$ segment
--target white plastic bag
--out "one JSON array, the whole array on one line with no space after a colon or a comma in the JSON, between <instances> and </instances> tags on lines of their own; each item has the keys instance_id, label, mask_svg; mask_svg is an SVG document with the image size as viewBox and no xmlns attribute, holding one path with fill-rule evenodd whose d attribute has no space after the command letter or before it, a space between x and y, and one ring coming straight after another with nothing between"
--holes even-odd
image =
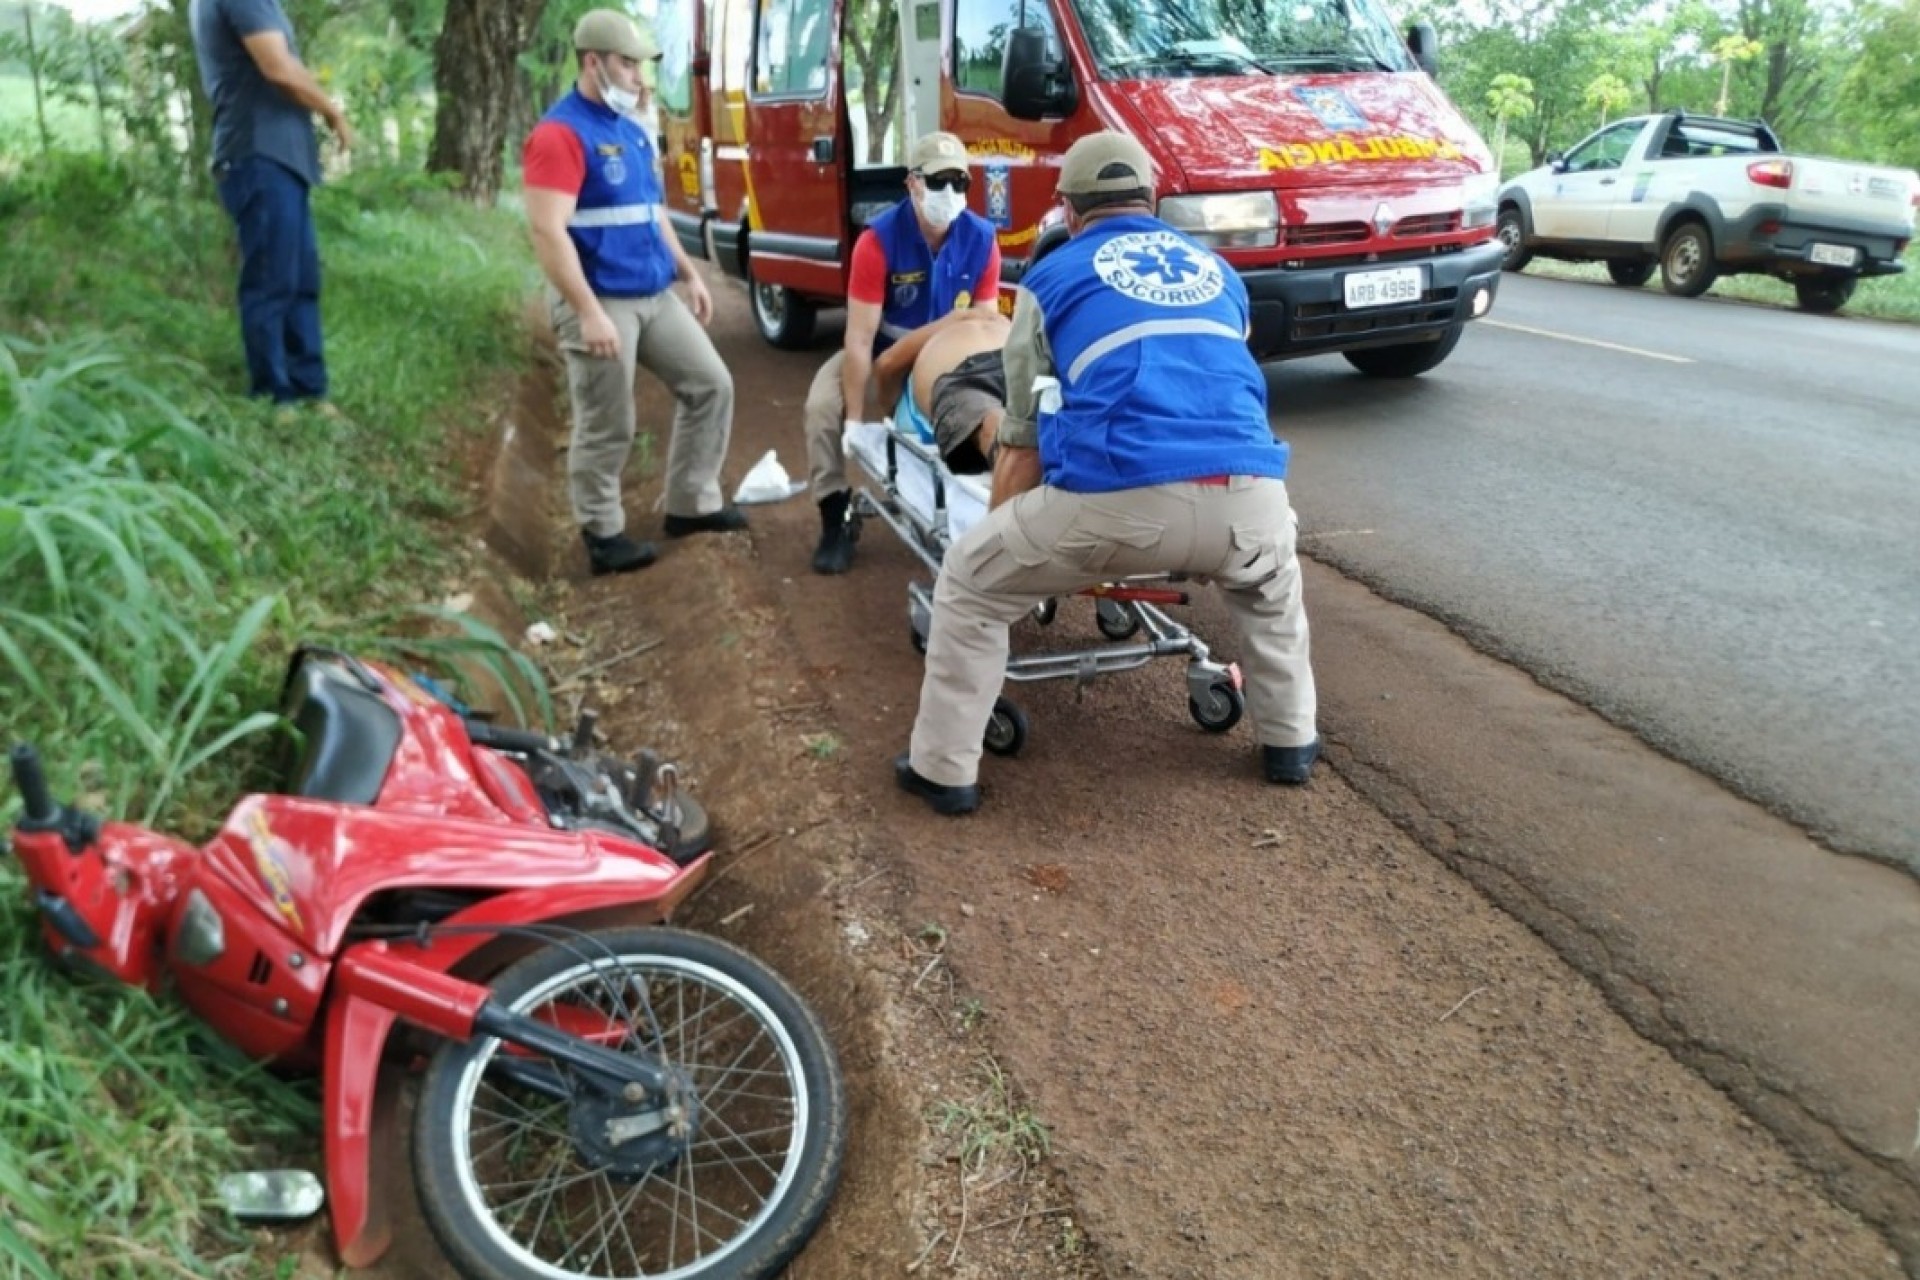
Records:
<instances>
[{"instance_id":1,"label":"white plastic bag","mask_svg":"<svg viewBox=\"0 0 1920 1280\"><path fill-rule=\"evenodd\" d=\"M778 460L774 450L769 450L744 476L733 498L735 505L757 504L784 501L805 489L805 482L793 482Z\"/></svg>"}]
</instances>

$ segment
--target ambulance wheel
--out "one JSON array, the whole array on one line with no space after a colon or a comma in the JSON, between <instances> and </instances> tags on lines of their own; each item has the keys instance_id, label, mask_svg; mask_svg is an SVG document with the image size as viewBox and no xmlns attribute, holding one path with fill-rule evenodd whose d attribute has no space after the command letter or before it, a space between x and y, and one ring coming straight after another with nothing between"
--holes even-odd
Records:
<instances>
[{"instance_id":1,"label":"ambulance wheel","mask_svg":"<svg viewBox=\"0 0 1920 1280\"><path fill-rule=\"evenodd\" d=\"M1124 641L1138 633L1141 624L1135 612L1123 603L1102 598L1096 601L1096 623L1100 632L1110 640Z\"/></svg>"},{"instance_id":2,"label":"ambulance wheel","mask_svg":"<svg viewBox=\"0 0 1920 1280\"><path fill-rule=\"evenodd\" d=\"M1428 372L1443 362L1456 346L1464 330L1464 323L1457 323L1437 340L1406 343L1355 350L1343 353L1348 363L1364 375L1383 378L1408 378Z\"/></svg>"},{"instance_id":3,"label":"ambulance wheel","mask_svg":"<svg viewBox=\"0 0 1920 1280\"><path fill-rule=\"evenodd\" d=\"M782 350L802 350L811 345L818 311L814 304L800 297L784 286L758 282L749 274L748 284L754 321L761 336L769 344Z\"/></svg>"},{"instance_id":4,"label":"ambulance wheel","mask_svg":"<svg viewBox=\"0 0 1920 1280\"><path fill-rule=\"evenodd\" d=\"M998 756L1009 757L1017 755L1024 745L1029 731L1029 722L1024 712L1005 697L998 697L995 702L983 740L985 751Z\"/></svg>"},{"instance_id":5,"label":"ambulance wheel","mask_svg":"<svg viewBox=\"0 0 1920 1280\"><path fill-rule=\"evenodd\" d=\"M1219 679L1208 686L1203 697L1189 696L1189 708L1191 716L1200 727L1209 732L1224 733L1234 727L1242 718L1245 708L1244 694L1229 681Z\"/></svg>"}]
</instances>

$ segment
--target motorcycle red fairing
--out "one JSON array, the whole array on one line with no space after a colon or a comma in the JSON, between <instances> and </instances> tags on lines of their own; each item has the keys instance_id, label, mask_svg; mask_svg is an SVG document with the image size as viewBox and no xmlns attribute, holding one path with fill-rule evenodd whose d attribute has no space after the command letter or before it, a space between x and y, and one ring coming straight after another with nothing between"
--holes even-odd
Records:
<instances>
[{"instance_id":1,"label":"motorcycle red fairing","mask_svg":"<svg viewBox=\"0 0 1920 1280\"><path fill-rule=\"evenodd\" d=\"M245 796L203 848L134 825L99 822L49 801L31 749L15 749L13 768L30 805L13 838L34 889L48 943L60 958L154 990L168 974L194 1012L250 1055L296 1071L319 1069L323 1077L326 1177L341 1260L358 1267L377 1259L389 1242L384 1150L396 1081L381 1078L396 1020L452 1040L468 1040L489 989L456 971L465 963L481 979L527 945L521 931L534 924L583 929L662 922L703 876L709 854L679 862L638 839L584 822L562 829L524 767L471 739L486 733L525 746L556 741L466 720L403 676L375 664L346 660L359 682L323 690L336 704L307 720L309 742L292 787L309 793ZM420 938L354 936L384 904L411 903L416 895L431 895Z\"/></svg>"}]
</instances>

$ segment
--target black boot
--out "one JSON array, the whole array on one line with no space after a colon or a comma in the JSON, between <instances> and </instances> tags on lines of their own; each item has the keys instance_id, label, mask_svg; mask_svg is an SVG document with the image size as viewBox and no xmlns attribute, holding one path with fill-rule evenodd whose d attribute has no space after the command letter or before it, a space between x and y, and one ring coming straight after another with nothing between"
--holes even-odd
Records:
<instances>
[{"instance_id":1,"label":"black boot","mask_svg":"<svg viewBox=\"0 0 1920 1280\"><path fill-rule=\"evenodd\" d=\"M848 510L851 496L849 491L843 490L827 496L819 501L822 524L821 539L812 560L812 568L815 573L826 575L844 574L850 567L853 551L852 532L848 522Z\"/></svg>"},{"instance_id":2,"label":"black boot","mask_svg":"<svg viewBox=\"0 0 1920 1280\"><path fill-rule=\"evenodd\" d=\"M587 551L591 574L596 575L630 572L651 565L657 557L657 550L651 542L637 540L622 532L606 537L599 537L583 527L582 539Z\"/></svg>"}]
</instances>

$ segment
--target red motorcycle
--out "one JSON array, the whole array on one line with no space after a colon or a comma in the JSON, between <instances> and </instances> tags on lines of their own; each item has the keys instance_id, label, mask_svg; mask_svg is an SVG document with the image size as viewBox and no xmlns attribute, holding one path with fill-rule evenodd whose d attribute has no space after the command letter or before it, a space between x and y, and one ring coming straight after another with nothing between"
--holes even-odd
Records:
<instances>
[{"instance_id":1,"label":"red motorcycle","mask_svg":"<svg viewBox=\"0 0 1920 1280\"><path fill-rule=\"evenodd\" d=\"M626 763L595 752L590 714L569 743L473 718L398 671L332 651L302 650L290 668L285 704L300 745L290 752L284 793L245 796L205 847L54 804L33 747L14 746L10 765L25 806L13 833L50 946L59 958L152 989L169 979L195 1013L252 1056L322 1076L326 1187L339 1254L350 1267L371 1264L390 1243L388 1168L401 1080L424 1060L410 1133L413 1174L424 1216L456 1269L474 1280L632 1276L725 1280L771 1276L795 1254L821 1220L838 1178L849 1124L843 1077L818 1018L783 979L739 948L661 924L707 870L707 817L653 756Z\"/></svg>"}]
</instances>

